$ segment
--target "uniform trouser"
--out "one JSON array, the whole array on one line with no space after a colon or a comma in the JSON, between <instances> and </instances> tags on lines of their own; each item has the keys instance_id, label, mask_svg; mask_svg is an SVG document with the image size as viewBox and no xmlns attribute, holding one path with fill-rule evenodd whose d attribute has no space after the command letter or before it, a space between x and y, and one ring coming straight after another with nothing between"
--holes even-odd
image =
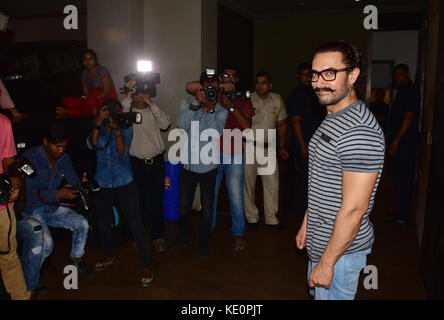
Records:
<instances>
[{"instance_id":1,"label":"uniform trouser","mask_svg":"<svg viewBox=\"0 0 444 320\"><path fill-rule=\"evenodd\" d=\"M416 147L407 145L402 146L400 145L397 153L395 159L396 190L397 202L397 217L405 221L409 221L412 213L412 198L414 179L414 172L416 153Z\"/></svg>"},{"instance_id":2,"label":"uniform trouser","mask_svg":"<svg viewBox=\"0 0 444 320\"><path fill-rule=\"evenodd\" d=\"M276 216L279 209L279 173L276 153L271 159L274 163L259 164L256 158L253 164L249 164L245 160L244 185L243 189L244 193L244 197L245 217L249 223L257 223L259 218L259 211L255 202L255 196L256 182L258 174L258 170L267 168L275 168L275 170L265 170L261 176L263 186L264 202L264 212L266 224L271 225L279 224L279 221ZM268 150L265 148L265 156L268 156Z\"/></svg>"},{"instance_id":3,"label":"uniform trouser","mask_svg":"<svg viewBox=\"0 0 444 320\"><path fill-rule=\"evenodd\" d=\"M0 254L0 268L2 277L6 291L10 294L12 300L26 300L30 299L30 294L27 290L21 263L17 254L16 227L16 222L15 215L12 205L9 208L9 216L6 208L0 210L0 251L9 253L4 254ZM8 236L9 239L10 249L8 245ZM11 226L11 232L9 232Z\"/></svg>"},{"instance_id":4,"label":"uniform trouser","mask_svg":"<svg viewBox=\"0 0 444 320\"><path fill-rule=\"evenodd\" d=\"M141 213L143 218L145 217L147 197L149 197L152 210L151 211L152 217L151 236L151 240L163 239L164 235L164 207L163 200L164 202L165 179L165 167L163 155L159 155L154 158L152 163L148 164L143 160L133 157L131 159L133 165L135 180L139 194L139 200Z\"/></svg>"}]
</instances>

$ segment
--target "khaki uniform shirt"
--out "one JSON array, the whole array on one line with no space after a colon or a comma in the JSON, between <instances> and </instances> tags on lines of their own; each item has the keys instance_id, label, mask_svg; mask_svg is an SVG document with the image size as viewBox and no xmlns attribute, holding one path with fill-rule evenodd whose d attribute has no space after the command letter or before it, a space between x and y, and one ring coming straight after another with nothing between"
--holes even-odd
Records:
<instances>
[{"instance_id":1,"label":"khaki uniform shirt","mask_svg":"<svg viewBox=\"0 0 444 320\"><path fill-rule=\"evenodd\" d=\"M285 120L288 117L285 106L281 97L279 94L271 92L270 91L267 97L264 101L254 92L251 96L251 100L255 109L255 116L252 117L252 128L254 131L256 137L255 141L262 141L262 135L257 135L257 129L264 129L264 142L267 143L268 141L268 129L276 129L276 125L277 121Z\"/></svg>"}]
</instances>

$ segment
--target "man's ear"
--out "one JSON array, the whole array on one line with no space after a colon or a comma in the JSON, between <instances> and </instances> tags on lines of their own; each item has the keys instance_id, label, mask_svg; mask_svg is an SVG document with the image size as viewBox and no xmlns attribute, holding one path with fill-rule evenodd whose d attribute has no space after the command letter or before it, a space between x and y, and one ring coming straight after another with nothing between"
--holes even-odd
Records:
<instances>
[{"instance_id":1,"label":"man's ear","mask_svg":"<svg viewBox=\"0 0 444 320\"><path fill-rule=\"evenodd\" d=\"M360 69L358 68L354 68L349 74L349 80L352 86L355 84L358 79L358 78L360 74Z\"/></svg>"},{"instance_id":2,"label":"man's ear","mask_svg":"<svg viewBox=\"0 0 444 320\"><path fill-rule=\"evenodd\" d=\"M44 146L47 146L49 143L47 139L48 138L43 138L43 142Z\"/></svg>"}]
</instances>

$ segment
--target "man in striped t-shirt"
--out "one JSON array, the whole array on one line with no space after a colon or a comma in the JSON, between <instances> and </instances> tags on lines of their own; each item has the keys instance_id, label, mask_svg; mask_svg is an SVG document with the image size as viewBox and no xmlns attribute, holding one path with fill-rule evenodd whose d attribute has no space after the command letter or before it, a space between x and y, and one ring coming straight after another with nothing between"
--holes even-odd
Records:
<instances>
[{"instance_id":1,"label":"man in striped t-shirt","mask_svg":"<svg viewBox=\"0 0 444 320\"><path fill-rule=\"evenodd\" d=\"M358 99L356 92L365 78L361 55L352 45L342 41L333 41L321 45L315 54L310 75L311 82L321 104L326 106L328 114L312 138L309 145L309 164L308 207L302 226L296 237L297 248L302 249L306 246L309 257L308 282L311 288L310 293L317 299L341 300L354 299L361 270L366 266L366 257L371 251L374 239L373 226L369 219L374 203L375 195L382 171L384 158L384 135L376 119L363 102Z\"/></svg>"}]
</instances>

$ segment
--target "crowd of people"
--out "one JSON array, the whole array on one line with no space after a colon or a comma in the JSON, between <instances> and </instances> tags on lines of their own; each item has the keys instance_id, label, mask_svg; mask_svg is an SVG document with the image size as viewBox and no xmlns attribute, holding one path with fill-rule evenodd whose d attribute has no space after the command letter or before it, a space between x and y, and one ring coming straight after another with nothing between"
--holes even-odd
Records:
<instances>
[{"instance_id":1,"label":"crowd of people","mask_svg":"<svg viewBox=\"0 0 444 320\"><path fill-rule=\"evenodd\" d=\"M24 181L16 177L10 177L12 187L9 204L0 205L0 226L1 248L10 247L0 254L0 268L5 287L13 300L35 298L44 287L40 280L40 268L55 246L48 227L69 229L73 232L71 255L72 262L82 276L90 278L116 261L112 240L113 208L116 204L136 243L142 267L141 286L148 286L154 279L150 250L151 244L157 252L178 251L190 241L190 222L192 205L196 188L200 185L201 210L197 252L202 259L210 255L212 231L216 228L218 198L224 175L229 198L232 223L233 251L246 250L245 225L254 231L259 227L259 211L256 205L255 192L257 177L262 177L265 225L278 231L287 229L279 220L279 182L278 157L286 161L293 152L298 162L299 173L297 214L302 224L295 240L298 249L306 248L309 258L308 284L315 299L354 299L360 271L364 268L374 240L373 226L369 219L383 168L386 144L397 162L398 210L390 223L405 224L409 222L411 207L409 201L413 183L414 155L417 142L420 97L410 80L408 66L399 64L394 71L394 78L399 91L392 107L392 117L388 120L378 91L375 116L359 97L366 72L361 53L352 45L341 40L321 44L314 54L313 63L301 63L297 71L299 83L285 103L280 95L272 91L272 76L266 71L257 72L255 79L255 92L249 97L230 99L226 93L235 90L239 81L238 70L233 66L225 66L218 78L210 81L206 72L201 75L200 80L187 82L186 91L193 97L182 100L177 126L192 140L194 124L198 124L198 140L187 144L179 177L179 214L177 238L168 246L164 236L164 217L165 145L160 133L171 128L171 117L154 102L148 93L131 90L137 85L134 79L125 83L129 90L119 102L109 70L99 64L95 51L88 49L83 56L85 70L82 76L84 97L64 99L64 108L57 108L57 114L94 116L94 126L85 143L88 148L97 152L95 179L101 189L94 197L95 231L102 256L91 269L83 260L89 227L88 221L68 203L79 196L78 186L92 178L83 173L79 178L66 151L70 139L64 126L56 120L46 129L42 145L26 151L24 155L35 167L36 175ZM15 160L16 150L10 121L0 114L0 173L6 172ZM123 128L110 115L111 109L118 113L136 111L142 115L142 122ZM16 110L4 86L0 81L0 100L3 108L9 108L16 119L26 117ZM26 206L16 222L13 203L18 199L22 186L26 192ZM256 155L261 153L273 162L272 172L260 173L266 164L257 156L249 162L246 155L249 151ZM211 144L218 152L216 162L209 162L199 156ZM147 196L150 200L152 222L148 233L143 218L147 213ZM218 95L212 100L205 93L210 84L217 89ZM218 139L199 139L208 130L213 130ZM17 239L23 239L21 262L17 254ZM292 142L287 141L288 122L292 131ZM254 133L259 130L266 130L262 138ZM388 134L385 138L386 122L390 121ZM241 134L252 130L253 135ZM276 131L277 135L266 134Z\"/></svg>"}]
</instances>

